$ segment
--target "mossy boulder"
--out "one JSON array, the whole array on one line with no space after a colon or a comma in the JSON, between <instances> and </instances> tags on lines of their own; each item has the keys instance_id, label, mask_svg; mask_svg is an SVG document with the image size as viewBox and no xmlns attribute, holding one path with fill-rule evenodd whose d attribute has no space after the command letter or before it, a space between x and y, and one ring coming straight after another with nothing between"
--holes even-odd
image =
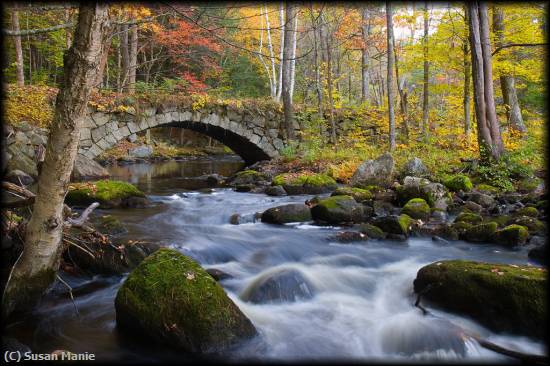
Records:
<instances>
[{"instance_id":1,"label":"mossy boulder","mask_svg":"<svg viewBox=\"0 0 550 366\"><path fill-rule=\"evenodd\" d=\"M103 234L115 235L120 234L127 232L126 227L121 223L119 219L112 215L104 215L92 221L97 229Z\"/></svg>"},{"instance_id":2,"label":"mossy boulder","mask_svg":"<svg viewBox=\"0 0 550 366\"><path fill-rule=\"evenodd\" d=\"M138 333L186 352L201 353L212 353L226 351L242 340L256 336L256 330L250 321L239 309L227 295L221 286L202 268L193 260L174 250L163 248L146 258L137 268L132 271L118 291L115 302L117 325L124 329Z\"/></svg>"},{"instance_id":3,"label":"mossy boulder","mask_svg":"<svg viewBox=\"0 0 550 366\"><path fill-rule=\"evenodd\" d=\"M490 195L484 193L478 192L473 192L469 194L469 199L485 208L489 208L492 207L495 203L495 198Z\"/></svg>"},{"instance_id":4,"label":"mossy boulder","mask_svg":"<svg viewBox=\"0 0 550 366\"><path fill-rule=\"evenodd\" d=\"M463 175L459 174L460 175L456 175L449 178L444 181L444 185L450 190L455 192L462 191L466 192L470 191L473 187L473 185L468 176Z\"/></svg>"},{"instance_id":5,"label":"mossy boulder","mask_svg":"<svg viewBox=\"0 0 550 366\"><path fill-rule=\"evenodd\" d=\"M500 215L491 217L485 219L484 222L493 222L497 223L498 227L503 227L507 225L510 221L510 216L508 215Z\"/></svg>"},{"instance_id":6,"label":"mossy boulder","mask_svg":"<svg viewBox=\"0 0 550 366\"><path fill-rule=\"evenodd\" d=\"M472 224L465 222L456 222L456 221L451 225L454 230L461 236L469 229L473 226Z\"/></svg>"},{"instance_id":7,"label":"mossy boulder","mask_svg":"<svg viewBox=\"0 0 550 366\"><path fill-rule=\"evenodd\" d=\"M460 260L452 260L433 263L420 269L414 282L414 291L422 294L422 298L427 300L432 304L442 309L471 317L494 331L510 332L541 339L545 336L547 313L547 271L541 268Z\"/></svg>"},{"instance_id":8,"label":"mossy boulder","mask_svg":"<svg viewBox=\"0 0 550 366\"><path fill-rule=\"evenodd\" d=\"M539 214L538 210L534 207L523 207L515 212L514 215L515 216L524 216L533 217L535 218L539 216Z\"/></svg>"},{"instance_id":9,"label":"mossy boulder","mask_svg":"<svg viewBox=\"0 0 550 366\"><path fill-rule=\"evenodd\" d=\"M489 242L493 241L494 236L498 226L495 222L488 222L490 223L485 223L477 225L471 226L470 228L466 229L463 235L464 239L471 242Z\"/></svg>"},{"instance_id":10,"label":"mossy boulder","mask_svg":"<svg viewBox=\"0 0 550 366\"><path fill-rule=\"evenodd\" d=\"M471 212L467 212L463 211L456 217L455 222L465 222L471 224L478 224L482 222L483 220L481 216L477 214Z\"/></svg>"},{"instance_id":11,"label":"mossy boulder","mask_svg":"<svg viewBox=\"0 0 550 366\"><path fill-rule=\"evenodd\" d=\"M262 222L270 223L275 224L283 224L293 222L301 222L310 221L312 218L311 214L310 209L307 205L303 204L289 204L270 208L263 212L261 219Z\"/></svg>"},{"instance_id":12,"label":"mossy boulder","mask_svg":"<svg viewBox=\"0 0 550 366\"><path fill-rule=\"evenodd\" d=\"M87 206L94 202L100 202L100 208L129 207L141 207L146 206L149 202L144 193L133 185L127 182L111 180L102 180L94 182L74 183L69 184L69 189L64 202L70 206Z\"/></svg>"},{"instance_id":13,"label":"mossy boulder","mask_svg":"<svg viewBox=\"0 0 550 366\"><path fill-rule=\"evenodd\" d=\"M380 228L384 232L389 234L400 235L408 236L410 228L412 221L411 217L405 214L398 215L393 215L378 217L373 220L372 224Z\"/></svg>"},{"instance_id":14,"label":"mossy boulder","mask_svg":"<svg viewBox=\"0 0 550 366\"><path fill-rule=\"evenodd\" d=\"M495 236L495 243L507 246L515 246L525 244L529 235L528 231L526 227L519 225L513 224L496 231Z\"/></svg>"},{"instance_id":15,"label":"mossy boulder","mask_svg":"<svg viewBox=\"0 0 550 366\"><path fill-rule=\"evenodd\" d=\"M366 234L369 239L383 239L387 236L386 235L383 230L376 226L368 223L363 223L357 226L357 228L361 233Z\"/></svg>"},{"instance_id":16,"label":"mossy boulder","mask_svg":"<svg viewBox=\"0 0 550 366\"><path fill-rule=\"evenodd\" d=\"M254 170L248 169L249 170L244 170L236 173L228 180L228 184L233 186L246 185L256 185L264 181L269 181L269 177L264 174Z\"/></svg>"},{"instance_id":17,"label":"mossy boulder","mask_svg":"<svg viewBox=\"0 0 550 366\"><path fill-rule=\"evenodd\" d=\"M536 190L539 186L545 182L541 179L536 177L530 177L521 181L518 185L518 190L521 192L528 193Z\"/></svg>"},{"instance_id":18,"label":"mossy boulder","mask_svg":"<svg viewBox=\"0 0 550 366\"><path fill-rule=\"evenodd\" d=\"M304 194L318 194L330 192L337 188L337 182L331 177L324 174L300 174L284 173L274 177L272 183L274 186L281 185L289 195Z\"/></svg>"},{"instance_id":19,"label":"mossy boulder","mask_svg":"<svg viewBox=\"0 0 550 366\"><path fill-rule=\"evenodd\" d=\"M424 199L420 198L415 198L408 201L402 209L402 213L407 215L415 219L420 219L427 220L430 216L431 212L430 207Z\"/></svg>"},{"instance_id":20,"label":"mossy boulder","mask_svg":"<svg viewBox=\"0 0 550 366\"><path fill-rule=\"evenodd\" d=\"M317 205L316 205L311 208L311 214L313 219L331 224L335 224L351 222L363 222L365 217L363 206L357 203L353 197L345 195L340 195L338 196L333 196L320 200Z\"/></svg>"},{"instance_id":21,"label":"mossy boulder","mask_svg":"<svg viewBox=\"0 0 550 366\"><path fill-rule=\"evenodd\" d=\"M512 218L509 223L512 224L516 224L527 227L530 234L542 234L546 232L546 226L544 222L536 218L527 216L517 216L519 217Z\"/></svg>"},{"instance_id":22,"label":"mossy boulder","mask_svg":"<svg viewBox=\"0 0 550 366\"><path fill-rule=\"evenodd\" d=\"M366 189L359 188L353 187L339 187L333 192L332 192L331 196L346 195L351 196L358 202L360 202L373 199L374 195L370 190Z\"/></svg>"},{"instance_id":23,"label":"mossy boulder","mask_svg":"<svg viewBox=\"0 0 550 366\"><path fill-rule=\"evenodd\" d=\"M500 190L496 187L492 186L488 184L479 184L476 186L476 190L483 193L494 194L496 194L500 192Z\"/></svg>"},{"instance_id":24,"label":"mossy boulder","mask_svg":"<svg viewBox=\"0 0 550 366\"><path fill-rule=\"evenodd\" d=\"M406 176L404 180L404 184L396 188L396 192L397 200L400 205L403 205L410 200L414 198L423 198L430 206L434 206L436 201L446 196L447 192L446 188L442 184L430 182L429 180L422 178Z\"/></svg>"}]
</instances>

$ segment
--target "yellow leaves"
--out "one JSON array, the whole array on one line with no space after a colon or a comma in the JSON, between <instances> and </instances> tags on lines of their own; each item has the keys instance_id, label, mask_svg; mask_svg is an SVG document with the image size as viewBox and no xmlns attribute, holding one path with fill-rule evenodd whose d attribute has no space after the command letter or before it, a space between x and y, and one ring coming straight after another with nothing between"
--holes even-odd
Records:
<instances>
[{"instance_id":1,"label":"yellow leaves","mask_svg":"<svg viewBox=\"0 0 550 366\"><path fill-rule=\"evenodd\" d=\"M48 127L52 121L54 110L53 102L57 93L57 89L43 86L27 86L20 88L13 84L9 84L6 91L4 115L5 121L10 124L17 125L22 121L26 121L33 125L41 127Z\"/></svg>"}]
</instances>

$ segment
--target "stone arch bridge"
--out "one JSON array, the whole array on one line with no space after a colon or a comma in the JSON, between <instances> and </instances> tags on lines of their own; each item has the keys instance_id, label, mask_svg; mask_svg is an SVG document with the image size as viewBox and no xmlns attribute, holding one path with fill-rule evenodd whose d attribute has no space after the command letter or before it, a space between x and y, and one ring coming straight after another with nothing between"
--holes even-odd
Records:
<instances>
[{"instance_id":1,"label":"stone arch bridge","mask_svg":"<svg viewBox=\"0 0 550 366\"><path fill-rule=\"evenodd\" d=\"M279 156L279 151L284 147L283 114L280 108L267 108L240 106L224 103L199 108L176 106L147 107L142 109L133 107L125 108L121 111L103 112L91 109L83 121L78 152L91 159L95 158L105 150L131 135L154 127L179 127L195 131L214 138L230 148L244 159L247 164ZM295 124L295 129L299 131L299 125Z\"/></svg>"}]
</instances>

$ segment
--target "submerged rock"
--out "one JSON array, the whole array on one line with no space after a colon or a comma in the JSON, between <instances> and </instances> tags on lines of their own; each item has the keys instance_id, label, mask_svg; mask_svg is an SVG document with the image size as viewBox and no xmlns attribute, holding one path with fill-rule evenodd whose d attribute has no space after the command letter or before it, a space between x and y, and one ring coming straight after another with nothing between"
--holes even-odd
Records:
<instances>
[{"instance_id":1,"label":"submerged rock","mask_svg":"<svg viewBox=\"0 0 550 366\"><path fill-rule=\"evenodd\" d=\"M531 337L542 339L545 334L547 314L547 296L546 292L547 276L546 269L532 267L459 260L451 260L433 263L420 269L414 282L414 292L422 294L422 298L445 310L469 316L495 331L502 331L525 335Z\"/></svg>"},{"instance_id":2,"label":"submerged rock","mask_svg":"<svg viewBox=\"0 0 550 366\"><path fill-rule=\"evenodd\" d=\"M282 269L262 275L246 288L240 297L242 300L255 303L269 303L292 302L312 298L314 294L314 290L313 286L299 270L293 269Z\"/></svg>"},{"instance_id":3,"label":"submerged rock","mask_svg":"<svg viewBox=\"0 0 550 366\"><path fill-rule=\"evenodd\" d=\"M270 223L275 224L283 224L293 222L301 222L310 221L312 218L311 214L310 209L307 205L303 204L289 204L270 208L263 212L261 219L262 222Z\"/></svg>"},{"instance_id":4,"label":"submerged rock","mask_svg":"<svg viewBox=\"0 0 550 366\"><path fill-rule=\"evenodd\" d=\"M272 196L283 196L287 194L285 190L282 186L268 186L270 187L266 187L264 191L267 195Z\"/></svg>"},{"instance_id":5,"label":"submerged rock","mask_svg":"<svg viewBox=\"0 0 550 366\"><path fill-rule=\"evenodd\" d=\"M213 353L226 351L241 341L256 336L256 330L250 321L226 294L222 287L203 269L193 260L174 250L168 249L161 249L142 262L128 277L118 291L115 302L117 325L125 329L140 333L150 338L187 352L200 353Z\"/></svg>"}]
</instances>

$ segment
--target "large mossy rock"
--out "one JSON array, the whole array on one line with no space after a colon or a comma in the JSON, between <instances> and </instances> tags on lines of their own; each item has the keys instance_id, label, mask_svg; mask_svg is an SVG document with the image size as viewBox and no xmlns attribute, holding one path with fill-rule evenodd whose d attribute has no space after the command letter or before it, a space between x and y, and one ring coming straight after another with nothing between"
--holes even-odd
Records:
<instances>
[{"instance_id":1,"label":"large mossy rock","mask_svg":"<svg viewBox=\"0 0 550 366\"><path fill-rule=\"evenodd\" d=\"M144 193L131 184L126 182L110 180L101 180L96 182L76 183L71 183L64 202L70 206L87 206L94 202L100 202L100 208L127 207L141 207L146 206L149 202Z\"/></svg>"},{"instance_id":2,"label":"large mossy rock","mask_svg":"<svg viewBox=\"0 0 550 366\"><path fill-rule=\"evenodd\" d=\"M422 198L432 207L439 199L443 198L447 195L447 191L443 185L439 183L434 183L424 178L412 177L408 176L404 178L403 185L397 187L396 191L397 195L397 199L400 205L403 205L410 200L414 198Z\"/></svg>"},{"instance_id":3,"label":"large mossy rock","mask_svg":"<svg viewBox=\"0 0 550 366\"><path fill-rule=\"evenodd\" d=\"M526 216L517 216L519 217L512 218L509 223L514 224L521 225L527 227L530 234L542 234L546 232L546 226L544 222L537 219L537 218Z\"/></svg>"},{"instance_id":4,"label":"large mossy rock","mask_svg":"<svg viewBox=\"0 0 550 366\"><path fill-rule=\"evenodd\" d=\"M460 175L456 175L449 178L444 181L444 185L450 190L455 192L462 191L467 192L471 190L472 190L473 186L472 182L470 180L467 176L459 174Z\"/></svg>"},{"instance_id":5,"label":"large mossy rock","mask_svg":"<svg viewBox=\"0 0 550 366\"><path fill-rule=\"evenodd\" d=\"M430 217L431 211L429 206L425 200L420 198L415 198L408 201L402 209L402 213L407 215L415 219L419 219L426 220Z\"/></svg>"},{"instance_id":6,"label":"large mossy rock","mask_svg":"<svg viewBox=\"0 0 550 366\"><path fill-rule=\"evenodd\" d=\"M274 177L272 183L275 186L282 186L288 195L305 194L318 194L331 192L337 188L337 182L331 177L324 174L300 174L284 173Z\"/></svg>"},{"instance_id":7,"label":"large mossy rock","mask_svg":"<svg viewBox=\"0 0 550 366\"><path fill-rule=\"evenodd\" d=\"M366 189L359 188L353 187L339 187L333 192L332 192L331 196L347 195L352 197L358 202L374 199L374 194L370 190Z\"/></svg>"},{"instance_id":8,"label":"large mossy rock","mask_svg":"<svg viewBox=\"0 0 550 366\"><path fill-rule=\"evenodd\" d=\"M465 222L473 225L476 224L482 223L483 220L481 216L475 213L472 212L462 211L456 218L454 222Z\"/></svg>"},{"instance_id":9,"label":"large mossy rock","mask_svg":"<svg viewBox=\"0 0 550 366\"><path fill-rule=\"evenodd\" d=\"M412 222L411 217L405 214L404 214L397 216L398 215L393 215L378 217L373 220L372 224L380 228L384 232L389 234L400 235L408 236Z\"/></svg>"},{"instance_id":10,"label":"large mossy rock","mask_svg":"<svg viewBox=\"0 0 550 366\"><path fill-rule=\"evenodd\" d=\"M388 187L393 181L394 167L395 165L393 157L388 153L379 156L376 160L366 160L360 164L354 173L351 178L350 183L353 186L362 188L371 185L375 185L384 187Z\"/></svg>"},{"instance_id":11,"label":"large mossy rock","mask_svg":"<svg viewBox=\"0 0 550 366\"><path fill-rule=\"evenodd\" d=\"M264 174L254 170L249 169L242 171L238 172L231 177L227 181L228 184L233 186L246 185L256 185L262 182L267 182L270 178Z\"/></svg>"},{"instance_id":12,"label":"large mossy rock","mask_svg":"<svg viewBox=\"0 0 550 366\"><path fill-rule=\"evenodd\" d=\"M314 220L326 222L330 224L335 224L351 222L355 222L355 223L364 221L365 217L365 212L363 206L357 203L353 197L345 195L339 195L337 196L332 196L328 198L320 200L317 205L311 208L311 215Z\"/></svg>"},{"instance_id":13,"label":"large mossy rock","mask_svg":"<svg viewBox=\"0 0 550 366\"><path fill-rule=\"evenodd\" d=\"M522 226L513 224L496 231L494 240L496 244L508 246L515 246L525 244L529 235L527 227Z\"/></svg>"},{"instance_id":14,"label":"large mossy rock","mask_svg":"<svg viewBox=\"0 0 550 366\"><path fill-rule=\"evenodd\" d=\"M310 209L307 205L303 204L288 204L284 205L270 208L263 212L261 219L262 222L276 224L283 224L293 222L301 222L310 221L312 218L311 214Z\"/></svg>"},{"instance_id":15,"label":"large mossy rock","mask_svg":"<svg viewBox=\"0 0 550 366\"><path fill-rule=\"evenodd\" d=\"M545 269L526 266L517 266L458 260L453 260L433 263L420 269L414 282L414 292L422 294L422 298L443 309L471 317L488 327L496 331L510 332L536 338L543 338L545 334L547 314L547 297L546 293L547 273Z\"/></svg>"},{"instance_id":16,"label":"large mossy rock","mask_svg":"<svg viewBox=\"0 0 550 366\"><path fill-rule=\"evenodd\" d=\"M147 258L131 273L118 291L115 302L117 324L122 328L143 334L151 339L164 343L187 352L200 353L215 353L227 350L242 340L256 336L256 330L248 318L242 313L212 276L191 259L174 250L163 248Z\"/></svg>"},{"instance_id":17,"label":"large mossy rock","mask_svg":"<svg viewBox=\"0 0 550 366\"><path fill-rule=\"evenodd\" d=\"M464 239L471 242L492 242L498 226L496 222L490 222L488 223L484 223L477 225L472 226L466 229L463 235Z\"/></svg>"}]
</instances>

